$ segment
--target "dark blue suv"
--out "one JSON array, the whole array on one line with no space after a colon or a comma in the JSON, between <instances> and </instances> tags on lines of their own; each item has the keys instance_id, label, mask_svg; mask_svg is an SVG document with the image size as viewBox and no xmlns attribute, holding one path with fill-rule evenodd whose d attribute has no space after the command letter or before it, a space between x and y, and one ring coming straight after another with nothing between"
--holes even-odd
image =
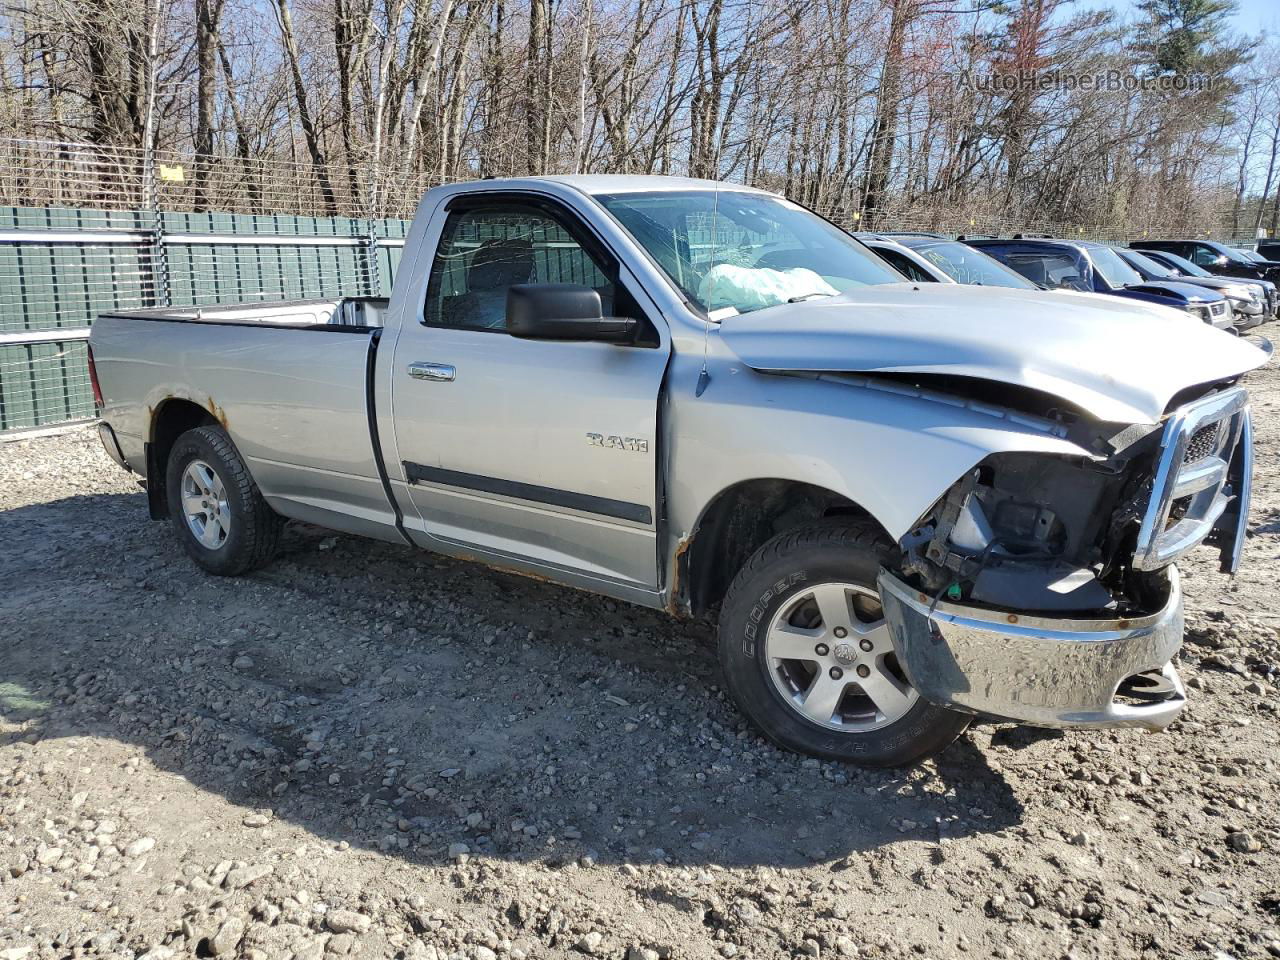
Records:
<instances>
[{"instance_id":1,"label":"dark blue suv","mask_svg":"<svg viewBox=\"0 0 1280 960\"><path fill-rule=\"evenodd\" d=\"M1041 287L1107 294L1182 309L1217 327L1231 327L1231 310L1225 298L1211 290L1176 281L1146 280L1108 246L1100 243L1054 239L975 239L965 242L1000 261Z\"/></svg>"}]
</instances>

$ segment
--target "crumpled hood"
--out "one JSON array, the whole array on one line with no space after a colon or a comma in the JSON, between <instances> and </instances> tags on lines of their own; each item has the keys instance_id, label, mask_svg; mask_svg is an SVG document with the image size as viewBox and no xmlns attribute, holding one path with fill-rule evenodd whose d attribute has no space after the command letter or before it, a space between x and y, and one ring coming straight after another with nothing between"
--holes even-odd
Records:
<instances>
[{"instance_id":1,"label":"crumpled hood","mask_svg":"<svg viewBox=\"0 0 1280 960\"><path fill-rule=\"evenodd\" d=\"M863 288L837 297L781 305L724 319L721 338L747 366L762 371L885 372L963 376L1031 388L1060 397L1102 420L1129 423L1158 423L1173 395L1188 387L1235 376L1265 363L1269 355L1252 344L1215 329L1183 311L1104 295L958 285L896 283Z\"/></svg>"}]
</instances>

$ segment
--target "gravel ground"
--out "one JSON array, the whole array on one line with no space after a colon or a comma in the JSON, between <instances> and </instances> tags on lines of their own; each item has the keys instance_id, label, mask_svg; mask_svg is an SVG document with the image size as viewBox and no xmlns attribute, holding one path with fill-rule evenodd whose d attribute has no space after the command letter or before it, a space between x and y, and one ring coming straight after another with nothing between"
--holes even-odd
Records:
<instances>
[{"instance_id":1,"label":"gravel ground","mask_svg":"<svg viewBox=\"0 0 1280 960\"><path fill-rule=\"evenodd\" d=\"M937 760L908 771L866 772L782 753L751 733L721 691L708 627L423 553L308 529L291 529L282 558L265 572L233 581L203 575L187 560L165 526L146 522L144 496L102 452L90 428L0 446L0 960L75 957L413 958L664 957L1280 957L1280 698L1280 607L1274 600L1280 573L1280 369L1274 364L1251 377L1259 444L1254 513L1244 569L1234 581L1217 574L1208 550L1185 564L1190 629L1180 664L1194 700L1170 731L1059 733L980 723Z\"/></svg>"}]
</instances>

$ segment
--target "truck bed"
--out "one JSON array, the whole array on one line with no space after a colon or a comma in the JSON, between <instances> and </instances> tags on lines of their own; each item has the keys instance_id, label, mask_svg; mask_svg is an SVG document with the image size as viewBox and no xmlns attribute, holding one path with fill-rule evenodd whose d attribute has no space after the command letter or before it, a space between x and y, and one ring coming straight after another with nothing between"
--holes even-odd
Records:
<instances>
[{"instance_id":1,"label":"truck bed","mask_svg":"<svg viewBox=\"0 0 1280 960\"><path fill-rule=\"evenodd\" d=\"M227 430L269 503L283 515L363 535L394 539L394 517L378 471L373 408L375 360L387 299L349 298L140 310L103 314L93 324L91 343L104 400L103 417L113 425L120 451L135 471L148 475L147 446L170 404L187 405L187 415L210 417Z\"/></svg>"}]
</instances>

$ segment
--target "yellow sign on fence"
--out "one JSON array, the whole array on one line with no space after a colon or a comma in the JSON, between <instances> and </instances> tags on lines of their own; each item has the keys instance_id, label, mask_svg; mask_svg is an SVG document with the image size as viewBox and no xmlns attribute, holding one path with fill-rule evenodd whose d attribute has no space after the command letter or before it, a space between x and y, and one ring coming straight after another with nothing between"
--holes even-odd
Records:
<instances>
[{"instance_id":1,"label":"yellow sign on fence","mask_svg":"<svg viewBox=\"0 0 1280 960\"><path fill-rule=\"evenodd\" d=\"M182 165L175 164L173 165L160 163L159 166L159 177L162 181L183 182L185 178L185 171Z\"/></svg>"}]
</instances>

